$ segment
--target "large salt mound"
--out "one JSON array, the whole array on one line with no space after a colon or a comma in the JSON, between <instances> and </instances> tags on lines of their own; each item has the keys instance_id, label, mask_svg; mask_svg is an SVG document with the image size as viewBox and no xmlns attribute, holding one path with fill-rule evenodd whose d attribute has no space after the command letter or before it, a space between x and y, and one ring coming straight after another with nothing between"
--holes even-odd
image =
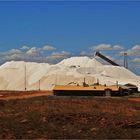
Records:
<instances>
[{"instance_id":1,"label":"large salt mound","mask_svg":"<svg viewBox=\"0 0 140 140\"><path fill-rule=\"evenodd\" d=\"M0 66L0 90L25 90L25 82L27 90L38 90L39 88L43 90L52 90L54 86L54 85L58 85L79 84L81 85L85 76L87 84L91 85L96 82L97 82L97 78L101 84L105 84L110 85L115 84L117 80L120 84L124 84L131 83L140 86L140 77L128 70L123 67L104 65L97 61L95 58L91 59L87 57L73 57L63 60L59 63L54 65L50 65L46 63L25 62L21 61L15 61L7 62L4 64ZM25 74L25 65L26 67L26 77ZM26 83L25 80L25 76L26 78Z\"/></svg>"},{"instance_id":2,"label":"large salt mound","mask_svg":"<svg viewBox=\"0 0 140 140\"><path fill-rule=\"evenodd\" d=\"M77 66L84 67L91 67L95 66L94 67L103 65L95 59L96 58L91 59L88 57L72 57L70 58L62 60L59 64L58 62L59 65L70 66L75 66L79 67Z\"/></svg>"}]
</instances>

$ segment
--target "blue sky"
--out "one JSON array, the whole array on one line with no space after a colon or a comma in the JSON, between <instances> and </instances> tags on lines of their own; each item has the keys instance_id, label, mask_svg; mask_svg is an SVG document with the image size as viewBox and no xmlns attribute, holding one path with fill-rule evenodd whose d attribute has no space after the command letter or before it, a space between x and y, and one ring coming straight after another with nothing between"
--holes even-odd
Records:
<instances>
[{"instance_id":1,"label":"blue sky","mask_svg":"<svg viewBox=\"0 0 140 140\"><path fill-rule=\"evenodd\" d=\"M124 51L128 51L130 52L135 50L134 55L131 54L132 58L138 61L139 63L140 59L139 57L140 51L140 2L136 1L123 2L101 1L100 2L92 1L87 2L85 1L73 1L69 2L59 1L51 1L53 2L45 1L40 2L38 1L8 2L0 2L0 49L1 55L5 54L9 55L8 59L0 60L4 61L12 59L16 57L10 57L11 55L10 51L12 50L12 55L17 53L17 50L23 50L21 46L28 46L24 50L24 54L31 49L38 52L44 56L46 55L50 56L58 54L67 54L68 56L71 54L78 55L82 52L88 53L96 49L100 45L111 45L112 49L103 49L99 47L101 50L112 57L113 57L112 53L120 54L120 52ZM42 48L47 45L52 47L52 49L46 49L44 53ZM113 49L113 45L119 45L124 49ZM17 59L20 57L18 55ZM139 54L136 53L139 51ZM41 50L41 52L38 51Z\"/></svg>"},{"instance_id":2,"label":"blue sky","mask_svg":"<svg viewBox=\"0 0 140 140\"><path fill-rule=\"evenodd\" d=\"M94 45L102 43L118 44L122 45L126 47L130 47L133 45L140 43L139 35L140 37L140 27L139 29L140 21L139 17L140 13L140 2L0 2L0 17L1 21L0 28L0 39L1 51L13 48L17 48L22 45L38 46L38 47L47 43L55 46L60 49L66 49L69 51L80 51L81 49L85 49Z\"/></svg>"}]
</instances>

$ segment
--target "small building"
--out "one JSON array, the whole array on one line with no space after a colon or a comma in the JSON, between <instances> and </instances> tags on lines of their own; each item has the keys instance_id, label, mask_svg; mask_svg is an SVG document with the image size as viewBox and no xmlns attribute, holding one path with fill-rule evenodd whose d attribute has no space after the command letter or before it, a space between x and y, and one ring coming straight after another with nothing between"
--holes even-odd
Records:
<instances>
[{"instance_id":1,"label":"small building","mask_svg":"<svg viewBox=\"0 0 140 140\"><path fill-rule=\"evenodd\" d=\"M70 85L56 85L53 90L54 95L61 96L65 95L66 96L112 96L123 95L123 91L125 90L125 92L127 88L123 89L121 86L115 85L110 86L102 85L86 86L82 86L76 85L78 86Z\"/></svg>"},{"instance_id":2,"label":"small building","mask_svg":"<svg viewBox=\"0 0 140 140\"><path fill-rule=\"evenodd\" d=\"M129 88L131 93L137 93L138 91L138 87L137 86L130 83L123 85Z\"/></svg>"}]
</instances>

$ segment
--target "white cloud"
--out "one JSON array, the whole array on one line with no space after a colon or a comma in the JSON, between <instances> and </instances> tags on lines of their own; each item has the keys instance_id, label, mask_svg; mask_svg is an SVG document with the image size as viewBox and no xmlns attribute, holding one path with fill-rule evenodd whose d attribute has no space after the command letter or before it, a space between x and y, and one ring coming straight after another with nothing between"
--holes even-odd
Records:
<instances>
[{"instance_id":1,"label":"white cloud","mask_svg":"<svg viewBox=\"0 0 140 140\"><path fill-rule=\"evenodd\" d=\"M27 55L34 56L39 56L41 53L41 48L33 47L29 49L26 53Z\"/></svg>"},{"instance_id":2,"label":"white cloud","mask_svg":"<svg viewBox=\"0 0 140 140\"><path fill-rule=\"evenodd\" d=\"M13 54L9 56L9 59L14 59L12 60L17 59L18 59L22 57L22 55L18 54Z\"/></svg>"},{"instance_id":3,"label":"white cloud","mask_svg":"<svg viewBox=\"0 0 140 140\"><path fill-rule=\"evenodd\" d=\"M135 56L139 54L140 52L136 50L134 50L130 49L126 51L127 54L133 56Z\"/></svg>"},{"instance_id":4,"label":"white cloud","mask_svg":"<svg viewBox=\"0 0 140 140\"><path fill-rule=\"evenodd\" d=\"M133 56L139 56L140 54L140 45L136 45L134 46L126 51L125 51L128 55ZM120 52L120 54L124 53L125 52Z\"/></svg>"},{"instance_id":5,"label":"white cloud","mask_svg":"<svg viewBox=\"0 0 140 140\"><path fill-rule=\"evenodd\" d=\"M52 46L48 45L45 45L42 49L42 50L47 51L51 51L56 50L56 48Z\"/></svg>"},{"instance_id":6,"label":"white cloud","mask_svg":"<svg viewBox=\"0 0 140 140\"><path fill-rule=\"evenodd\" d=\"M67 58L71 56L71 53L66 51L63 51L59 52L54 52L50 55L45 58L44 59L45 62L52 63L57 63L61 61L63 59Z\"/></svg>"},{"instance_id":7,"label":"white cloud","mask_svg":"<svg viewBox=\"0 0 140 140\"><path fill-rule=\"evenodd\" d=\"M71 53L66 51L62 51L60 52L64 55L68 55L67 56L71 55Z\"/></svg>"},{"instance_id":8,"label":"white cloud","mask_svg":"<svg viewBox=\"0 0 140 140\"><path fill-rule=\"evenodd\" d=\"M45 46L38 48L40 47L33 47L29 48L28 46L22 46L21 48L17 49L12 49L4 52L0 52L0 62L3 62L13 60L17 60L41 62L51 62L53 63L58 62L63 59L72 56L72 54L70 52L66 51L61 51L59 52L55 51L55 52L53 51L57 49L54 47L49 45L45 45ZM90 57L95 55L94 54L96 49L105 50L122 50L123 48L123 47L119 45L115 45L113 46L110 44L100 44L91 48L95 51L88 50L82 51L78 54L81 55L85 55ZM139 62L140 60L139 56L140 54L140 45L136 45L131 48L125 51L126 53L127 51L128 55L133 55L134 57L133 63L134 62ZM119 53L121 54L125 52L123 51L120 52L120 51L116 53L118 54ZM48 51L52 51L53 52L48 52ZM137 55L137 59L136 57ZM115 59L115 56L114 57Z\"/></svg>"},{"instance_id":9,"label":"white cloud","mask_svg":"<svg viewBox=\"0 0 140 140\"><path fill-rule=\"evenodd\" d=\"M128 56L135 56L139 55L140 52L136 50L132 50L130 49L126 51L122 51L121 50L120 55L124 55L124 53L127 53Z\"/></svg>"},{"instance_id":10,"label":"white cloud","mask_svg":"<svg viewBox=\"0 0 140 140\"><path fill-rule=\"evenodd\" d=\"M91 47L92 50L122 50L123 48L123 47L119 45L115 45L113 46L110 44L99 44L99 45Z\"/></svg>"},{"instance_id":11,"label":"white cloud","mask_svg":"<svg viewBox=\"0 0 140 140\"><path fill-rule=\"evenodd\" d=\"M7 52L9 54L21 54L23 52L21 50L17 49L12 49Z\"/></svg>"},{"instance_id":12,"label":"white cloud","mask_svg":"<svg viewBox=\"0 0 140 140\"><path fill-rule=\"evenodd\" d=\"M112 48L113 47L109 44L100 44L96 46L94 46L90 49L95 50L111 50Z\"/></svg>"},{"instance_id":13,"label":"white cloud","mask_svg":"<svg viewBox=\"0 0 140 140\"><path fill-rule=\"evenodd\" d=\"M15 59L23 56L23 52L21 50L17 49L13 49L3 52L0 53L0 59L3 61L7 61L14 60Z\"/></svg>"},{"instance_id":14,"label":"white cloud","mask_svg":"<svg viewBox=\"0 0 140 140\"><path fill-rule=\"evenodd\" d=\"M46 52L44 51L52 51L56 49L55 47L48 45L46 45L41 48L37 47L33 47L29 49L26 51L26 55L31 56L40 56L44 53ZM24 47L25 48L27 49L28 48Z\"/></svg>"},{"instance_id":15,"label":"white cloud","mask_svg":"<svg viewBox=\"0 0 140 140\"><path fill-rule=\"evenodd\" d=\"M24 50L29 50L31 48L25 45L23 46L19 49Z\"/></svg>"},{"instance_id":16,"label":"white cloud","mask_svg":"<svg viewBox=\"0 0 140 140\"><path fill-rule=\"evenodd\" d=\"M70 55L71 55L71 53L66 51L62 51L60 52L53 52L51 56L53 56L55 58L61 58L66 57Z\"/></svg>"},{"instance_id":17,"label":"white cloud","mask_svg":"<svg viewBox=\"0 0 140 140\"><path fill-rule=\"evenodd\" d=\"M131 50L140 50L140 45L136 45L132 47Z\"/></svg>"},{"instance_id":18,"label":"white cloud","mask_svg":"<svg viewBox=\"0 0 140 140\"><path fill-rule=\"evenodd\" d=\"M124 55L124 53L130 54L129 53L129 51L127 50L125 51L120 51L119 54Z\"/></svg>"},{"instance_id":19,"label":"white cloud","mask_svg":"<svg viewBox=\"0 0 140 140\"><path fill-rule=\"evenodd\" d=\"M120 50L125 49L121 46L119 45L115 45L111 48L114 50Z\"/></svg>"},{"instance_id":20,"label":"white cloud","mask_svg":"<svg viewBox=\"0 0 140 140\"><path fill-rule=\"evenodd\" d=\"M16 60L23 60L24 58L23 54L9 54L11 55L6 55L3 57L2 58L3 61L7 61Z\"/></svg>"},{"instance_id":21,"label":"white cloud","mask_svg":"<svg viewBox=\"0 0 140 140\"><path fill-rule=\"evenodd\" d=\"M140 62L140 58L135 58L131 61L134 62Z\"/></svg>"},{"instance_id":22,"label":"white cloud","mask_svg":"<svg viewBox=\"0 0 140 140\"><path fill-rule=\"evenodd\" d=\"M49 45L45 45L45 46L38 48L40 47L33 47L29 48L28 46L22 46L21 48L17 49L12 49L4 52L0 52L0 62L2 62L14 60L32 61L38 62L42 62L46 56L45 56L46 51L52 51L56 49L55 47ZM63 51L61 52L59 53L61 54L54 53L51 57L54 59L54 58L59 56L60 59L63 55L63 57L69 55L69 53L64 51ZM60 58L59 54L60 55L62 56Z\"/></svg>"}]
</instances>

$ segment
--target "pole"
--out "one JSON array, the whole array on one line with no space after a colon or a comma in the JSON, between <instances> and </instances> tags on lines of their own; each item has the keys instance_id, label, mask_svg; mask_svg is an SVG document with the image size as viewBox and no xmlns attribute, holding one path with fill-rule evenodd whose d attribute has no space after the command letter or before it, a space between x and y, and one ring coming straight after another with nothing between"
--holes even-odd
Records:
<instances>
[{"instance_id":1,"label":"pole","mask_svg":"<svg viewBox=\"0 0 140 140\"><path fill-rule=\"evenodd\" d=\"M97 77L97 85L99 85L99 79Z\"/></svg>"},{"instance_id":2,"label":"pole","mask_svg":"<svg viewBox=\"0 0 140 140\"><path fill-rule=\"evenodd\" d=\"M128 64L127 57L127 53L125 51L124 56L124 67L127 68L128 68Z\"/></svg>"},{"instance_id":3,"label":"pole","mask_svg":"<svg viewBox=\"0 0 140 140\"><path fill-rule=\"evenodd\" d=\"M124 68L125 66L125 52L124 54Z\"/></svg>"},{"instance_id":4,"label":"pole","mask_svg":"<svg viewBox=\"0 0 140 140\"><path fill-rule=\"evenodd\" d=\"M39 92L40 90L40 79L39 81Z\"/></svg>"},{"instance_id":5,"label":"pole","mask_svg":"<svg viewBox=\"0 0 140 140\"><path fill-rule=\"evenodd\" d=\"M85 76L84 78L84 84L85 82Z\"/></svg>"},{"instance_id":6,"label":"pole","mask_svg":"<svg viewBox=\"0 0 140 140\"><path fill-rule=\"evenodd\" d=\"M126 67L128 70L128 61L127 57L128 57L126 52Z\"/></svg>"},{"instance_id":7,"label":"pole","mask_svg":"<svg viewBox=\"0 0 140 140\"><path fill-rule=\"evenodd\" d=\"M118 81L116 81L116 85L118 88Z\"/></svg>"},{"instance_id":8,"label":"pole","mask_svg":"<svg viewBox=\"0 0 140 140\"><path fill-rule=\"evenodd\" d=\"M25 63L25 92L27 88L26 85L26 61Z\"/></svg>"}]
</instances>

